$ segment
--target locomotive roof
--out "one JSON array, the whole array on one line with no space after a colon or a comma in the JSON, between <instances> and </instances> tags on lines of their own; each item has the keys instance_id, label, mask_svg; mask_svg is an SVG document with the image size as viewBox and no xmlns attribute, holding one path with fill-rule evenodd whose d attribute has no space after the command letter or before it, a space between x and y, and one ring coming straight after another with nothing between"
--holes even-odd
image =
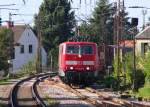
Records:
<instances>
[{"instance_id":1,"label":"locomotive roof","mask_svg":"<svg viewBox=\"0 0 150 107\"><path fill-rule=\"evenodd\" d=\"M87 44L92 45L96 45L96 43L92 42L64 42L60 44Z\"/></svg>"}]
</instances>

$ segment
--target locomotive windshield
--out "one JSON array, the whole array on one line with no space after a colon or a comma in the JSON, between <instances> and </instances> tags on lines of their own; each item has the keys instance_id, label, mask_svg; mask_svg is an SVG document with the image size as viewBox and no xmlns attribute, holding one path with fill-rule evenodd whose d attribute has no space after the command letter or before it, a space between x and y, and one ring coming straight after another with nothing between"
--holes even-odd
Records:
<instances>
[{"instance_id":1,"label":"locomotive windshield","mask_svg":"<svg viewBox=\"0 0 150 107\"><path fill-rule=\"evenodd\" d=\"M68 45L67 48L67 54L93 54L93 50L92 46L88 45Z\"/></svg>"},{"instance_id":2,"label":"locomotive windshield","mask_svg":"<svg viewBox=\"0 0 150 107\"><path fill-rule=\"evenodd\" d=\"M80 50L81 54L92 54L93 53L92 46L88 45L84 45L80 47Z\"/></svg>"},{"instance_id":3,"label":"locomotive windshield","mask_svg":"<svg viewBox=\"0 0 150 107\"><path fill-rule=\"evenodd\" d=\"M79 46L77 45L70 45L68 46L67 47L67 54L78 54L79 52Z\"/></svg>"}]
</instances>

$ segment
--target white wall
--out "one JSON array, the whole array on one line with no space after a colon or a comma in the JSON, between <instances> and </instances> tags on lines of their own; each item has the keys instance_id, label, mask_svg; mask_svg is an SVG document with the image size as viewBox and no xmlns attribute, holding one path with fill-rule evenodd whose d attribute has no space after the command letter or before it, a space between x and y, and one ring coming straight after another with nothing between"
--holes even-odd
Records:
<instances>
[{"instance_id":1,"label":"white wall","mask_svg":"<svg viewBox=\"0 0 150 107\"><path fill-rule=\"evenodd\" d=\"M26 28L19 40L18 43L21 43L19 44L24 45L24 53L20 53L20 46L15 46L15 59L13 61L13 73L14 73L19 69L30 60L35 60L36 58L37 50L38 42L36 37L33 32L30 28ZM43 48L42 51L42 64L45 65L46 65L47 61L47 55L45 51L44 50ZM30 43L32 46L32 53L29 53L29 47Z\"/></svg>"},{"instance_id":2,"label":"white wall","mask_svg":"<svg viewBox=\"0 0 150 107\"><path fill-rule=\"evenodd\" d=\"M142 54L142 49L140 48L142 48L141 44L144 43L150 43L150 40L146 39L148 40L136 40L136 53L142 55L143 53Z\"/></svg>"}]
</instances>

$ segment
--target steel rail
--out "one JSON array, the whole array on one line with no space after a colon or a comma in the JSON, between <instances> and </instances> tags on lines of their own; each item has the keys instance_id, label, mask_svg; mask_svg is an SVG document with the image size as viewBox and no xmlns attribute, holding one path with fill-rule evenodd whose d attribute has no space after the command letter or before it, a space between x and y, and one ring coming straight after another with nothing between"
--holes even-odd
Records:
<instances>
[{"instance_id":1,"label":"steel rail","mask_svg":"<svg viewBox=\"0 0 150 107\"><path fill-rule=\"evenodd\" d=\"M44 77L40 79L44 79L45 76L51 76L53 74L57 74L55 73L43 73L45 74L40 74L31 76L21 80L16 83L12 89L10 93L10 106L13 107L19 107L17 99L17 93L19 89L19 86L23 83L32 79L35 78ZM38 79L34 82L36 84L38 82L35 82L40 80ZM39 105L39 101L37 101L38 103ZM38 93L35 94L38 95ZM35 96L32 97L35 98ZM43 107L42 104L41 106Z\"/></svg>"},{"instance_id":2,"label":"steel rail","mask_svg":"<svg viewBox=\"0 0 150 107\"><path fill-rule=\"evenodd\" d=\"M92 104L97 107L124 107L124 105L114 102L110 100L111 101L103 100L103 99L99 97L97 100L97 98L93 98L89 96L82 94L82 92L81 92L75 88L73 88L73 87L66 84L64 84L60 87L62 87L75 94L78 96L79 96L80 99L87 102ZM83 87L84 90L90 92L90 91L84 88ZM98 95L97 92L96 94ZM91 93L93 93L92 91Z\"/></svg>"},{"instance_id":3,"label":"steel rail","mask_svg":"<svg viewBox=\"0 0 150 107\"><path fill-rule=\"evenodd\" d=\"M73 93L79 97L79 99L87 102L96 106L97 107L101 107L102 106L102 102L89 97L90 96L86 96L81 93L81 92L73 88L73 87L66 84L62 84L64 85L59 85L62 87L72 93Z\"/></svg>"},{"instance_id":4,"label":"steel rail","mask_svg":"<svg viewBox=\"0 0 150 107\"><path fill-rule=\"evenodd\" d=\"M32 95L36 100L39 105L41 105L41 107L47 107L47 106L39 95L38 92L37 88L37 84L42 80L44 80L44 79L49 77L49 76L50 75L45 75L47 76L40 77L37 81L36 80L32 86ZM56 74L53 75L51 74L50 76L56 76L54 75Z\"/></svg>"}]
</instances>

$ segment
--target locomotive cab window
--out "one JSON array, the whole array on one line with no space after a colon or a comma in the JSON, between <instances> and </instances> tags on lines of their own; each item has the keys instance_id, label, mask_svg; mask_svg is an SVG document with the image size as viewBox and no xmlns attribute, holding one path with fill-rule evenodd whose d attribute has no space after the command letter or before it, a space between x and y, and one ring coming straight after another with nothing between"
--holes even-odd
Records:
<instances>
[{"instance_id":1,"label":"locomotive cab window","mask_svg":"<svg viewBox=\"0 0 150 107\"><path fill-rule=\"evenodd\" d=\"M68 45L67 48L67 54L78 54L79 52L79 46L77 45Z\"/></svg>"},{"instance_id":2,"label":"locomotive cab window","mask_svg":"<svg viewBox=\"0 0 150 107\"><path fill-rule=\"evenodd\" d=\"M84 45L80 47L81 54L93 54L93 50L92 46L88 45Z\"/></svg>"}]
</instances>

